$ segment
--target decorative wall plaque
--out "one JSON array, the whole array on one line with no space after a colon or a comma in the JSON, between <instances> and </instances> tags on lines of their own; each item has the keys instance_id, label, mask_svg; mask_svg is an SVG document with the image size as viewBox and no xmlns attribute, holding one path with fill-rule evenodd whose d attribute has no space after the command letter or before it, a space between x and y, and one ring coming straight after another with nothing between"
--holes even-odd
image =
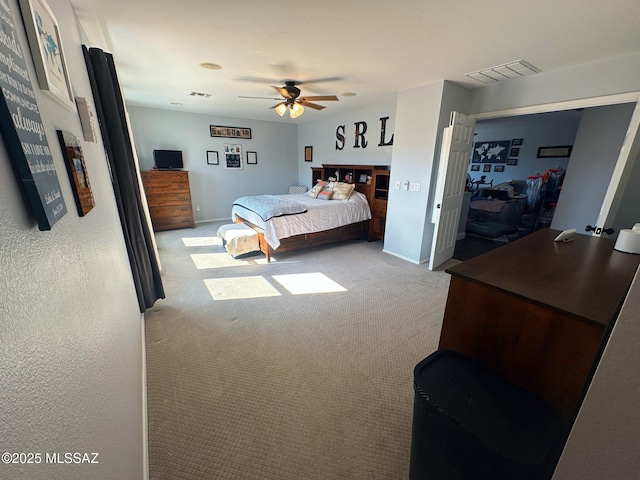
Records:
<instances>
[{"instance_id":1,"label":"decorative wall plaque","mask_svg":"<svg viewBox=\"0 0 640 480\"><path fill-rule=\"evenodd\" d=\"M0 128L14 171L23 191L40 230L50 230L52 226L66 214L66 206L61 191L57 173L47 140L24 56L24 52L16 37L12 12L7 2L0 1L0 85L2 92L0 96Z\"/></svg>"}]
</instances>

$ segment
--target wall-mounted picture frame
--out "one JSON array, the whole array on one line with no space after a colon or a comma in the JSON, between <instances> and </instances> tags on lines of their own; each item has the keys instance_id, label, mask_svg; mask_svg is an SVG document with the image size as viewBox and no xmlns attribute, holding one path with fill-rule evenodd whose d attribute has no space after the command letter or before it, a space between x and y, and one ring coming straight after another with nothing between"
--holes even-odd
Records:
<instances>
[{"instance_id":1,"label":"wall-mounted picture frame","mask_svg":"<svg viewBox=\"0 0 640 480\"><path fill-rule=\"evenodd\" d=\"M9 39L18 38L12 12L13 2L2 2L5 15L0 15L0 29L6 41L0 42L0 53L7 66L12 64L12 68L3 68L0 77L0 130L15 176L16 182L21 190L27 206L41 231L51 230L52 226L66 214L67 210L54 161L49 146L33 89L23 50ZM20 126L29 125L31 128L20 128L14 119L20 119ZM36 108L25 108L25 105L32 105Z\"/></svg>"},{"instance_id":2,"label":"wall-mounted picture frame","mask_svg":"<svg viewBox=\"0 0 640 480\"><path fill-rule=\"evenodd\" d=\"M476 164L477 165L471 165L471 171L479 171L480 169L480 165Z\"/></svg>"},{"instance_id":3,"label":"wall-mounted picture frame","mask_svg":"<svg viewBox=\"0 0 640 480\"><path fill-rule=\"evenodd\" d=\"M64 52L57 20L45 0L19 0L20 6L38 81L39 87L50 95L60 103L72 111L76 111L76 107L71 83L67 68Z\"/></svg>"},{"instance_id":4,"label":"wall-mounted picture frame","mask_svg":"<svg viewBox=\"0 0 640 480\"><path fill-rule=\"evenodd\" d=\"M516 148L511 148L510 151L509 156L512 157L517 157L519 154L520 148L518 147L514 147Z\"/></svg>"},{"instance_id":5,"label":"wall-mounted picture frame","mask_svg":"<svg viewBox=\"0 0 640 480\"><path fill-rule=\"evenodd\" d=\"M57 129L57 133L65 162L67 171L72 188L79 216L82 217L91 211L95 205L85 161L81 147L80 139L71 133Z\"/></svg>"},{"instance_id":6,"label":"wall-mounted picture frame","mask_svg":"<svg viewBox=\"0 0 640 480\"><path fill-rule=\"evenodd\" d=\"M485 164L483 167L483 172L490 172L491 170L492 165L488 164Z\"/></svg>"},{"instance_id":7,"label":"wall-mounted picture frame","mask_svg":"<svg viewBox=\"0 0 640 480\"><path fill-rule=\"evenodd\" d=\"M305 162L312 162L313 160L313 147L311 146L305 146L304 149L304 158Z\"/></svg>"},{"instance_id":8,"label":"wall-mounted picture frame","mask_svg":"<svg viewBox=\"0 0 640 480\"><path fill-rule=\"evenodd\" d=\"M250 165L254 165L258 163L257 160L257 152L253 151L247 151L247 164Z\"/></svg>"},{"instance_id":9,"label":"wall-mounted picture frame","mask_svg":"<svg viewBox=\"0 0 640 480\"><path fill-rule=\"evenodd\" d=\"M243 169L242 152L242 146L238 144L224 144L225 164L225 169Z\"/></svg>"},{"instance_id":10,"label":"wall-mounted picture frame","mask_svg":"<svg viewBox=\"0 0 640 480\"><path fill-rule=\"evenodd\" d=\"M218 152L216 151L208 151L206 152L207 160L207 164L210 165L219 165L219 161Z\"/></svg>"},{"instance_id":11,"label":"wall-mounted picture frame","mask_svg":"<svg viewBox=\"0 0 640 480\"><path fill-rule=\"evenodd\" d=\"M504 165L494 165L494 172L504 172Z\"/></svg>"},{"instance_id":12,"label":"wall-mounted picture frame","mask_svg":"<svg viewBox=\"0 0 640 480\"><path fill-rule=\"evenodd\" d=\"M251 128L241 127L219 126L215 125L210 125L210 137L226 137L231 138L252 139Z\"/></svg>"},{"instance_id":13,"label":"wall-mounted picture frame","mask_svg":"<svg viewBox=\"0 0 640 480\"><path fill-rule=\"evenodd\" d=\"M523 143L523 139L521 138L516 138L518 139L513 139L511 143L512 146L521 146Z\"/></svg>"},{"instance_id":14,"label":"wall-mounted picture frame","mask_svg":"<svg viewBox=\"0 0 640 480\"><path fill-rule=\"evenodd\" d=\"M549 146L545 147L538 147L537 158L566 158L571 156L572 146Z\"/></svg>"},{"instance_id":15,"label":"wall-mounted picture frame","mask_svg":"<svg viewBox=\"0 0 640 480\"><path fill-rule=\"evenodd\" d=\"M518 161L518 159L516 158L509 158L506 163L507 165L511 165L512 166L517 165Z\"/></svg>"},{"instance_id":16,"label":"wall-mounted picture frame","mask_svg":"<svg viewBox=\"0 0 640 480\"><path fill-rule=\"evenodd\" d=\"M506 162L508 150L511 142L507 139L502 141L487 141L475 142L473 150L472 163L504 163Z\"/></svg>"}]
</instances>

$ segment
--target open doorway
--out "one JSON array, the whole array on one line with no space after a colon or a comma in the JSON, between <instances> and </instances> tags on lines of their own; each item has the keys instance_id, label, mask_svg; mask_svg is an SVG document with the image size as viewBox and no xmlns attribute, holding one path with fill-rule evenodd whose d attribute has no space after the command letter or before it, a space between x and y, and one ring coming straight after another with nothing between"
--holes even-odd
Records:
<instances>
[{"instance_id":1,"label":"open doorway","mask_svg":"<svg viewBox=\"0 0 640 480\"><path fill-rule=\"evenodd\" d=\"M596 221L636 103L628 103L537 114L477 120L475 144L505 146L501 156L485 157L482 162L470 160L468 187L461 212L454 258L463 261L516 240L541 228L575 229L580 233L585 233L585 226Z\"/></svg>"}]
</instances>

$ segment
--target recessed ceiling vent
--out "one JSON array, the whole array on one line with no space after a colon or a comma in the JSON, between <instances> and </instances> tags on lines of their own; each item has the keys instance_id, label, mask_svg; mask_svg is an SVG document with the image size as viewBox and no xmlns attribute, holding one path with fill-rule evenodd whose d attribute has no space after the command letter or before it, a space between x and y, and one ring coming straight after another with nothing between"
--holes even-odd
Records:
<instances>
[{"instance_id":1,"label":"recessed ceiling vent","mask_svg":"<svg viewBox=\"0 0 640 480\"><path fill-rule=\"evenodd\" d=\"M517 78L523 76L534 74L541 71L524 60L518 60L467 74L465 75L486 84L496 83L501 80L512 78Z\"/></svg>"},{"instance_id":2,"label":"recessed ceiling vent","mask_svg":"<svg viewBox=\"0 0 640 480\"><path fill-rule=\"evenodd\" d=\"M211 97L211 94L210 94L199 92L197 92L193 91L189 93L189 96L194 97L203 98L207 99Z\"/></svg>"}]
</instances>

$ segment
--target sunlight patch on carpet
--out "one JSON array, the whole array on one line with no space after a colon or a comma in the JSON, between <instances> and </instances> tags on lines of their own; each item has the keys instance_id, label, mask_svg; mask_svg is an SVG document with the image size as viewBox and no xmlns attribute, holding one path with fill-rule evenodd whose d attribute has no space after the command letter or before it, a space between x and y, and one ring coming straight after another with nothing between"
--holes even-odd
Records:
<instances>
[{"instance_id":1,"label":"sunlight patch on carpet","mask_svg":"<svg viewBox=\"0 0 640 480\"><path fill-rule=\"evenodd\" d=\"M222 246L222 239L215 237L183 237L182 240L185 246L189 247L204 246Z\"/></svg>"},{"instance_id":2,"label":"sunlight patch on carpet","mask_svg":"<svg viewBox=\"0 0 640 480\"><path fill-rule=\"evenodd\" d=\"M226 300L237 299L258 298L274 296L282 296L263 276L251 276L249 277L219 278L215 279L205 279L204 282L211 295L214 300Z\"/></svg>"},{"instance_id":3,"label":"sunlight patch on carpet","mask_svg":"<svg viewBox=\"0 0 640 480\"><path fill-rule=\"evenodd\" d=\"M317 272L315 273L295 274L283 275L275 275L272 277L292 294L294 295L319 293L342 292L347 291L346 289L322 273Z\"/></svg>"},{"instance_id":4,"label":"sunlight patch on carpet","mask_svg":"<svg viewBox=\"0 0 640 480\"><path fill-rule=\"evenodd\" d=\"M197 269L206 269L249 265L249 262L242 260L237 260L225 252L226 253L194 254L190 255Z\"/></svg>"}]
</instances>

